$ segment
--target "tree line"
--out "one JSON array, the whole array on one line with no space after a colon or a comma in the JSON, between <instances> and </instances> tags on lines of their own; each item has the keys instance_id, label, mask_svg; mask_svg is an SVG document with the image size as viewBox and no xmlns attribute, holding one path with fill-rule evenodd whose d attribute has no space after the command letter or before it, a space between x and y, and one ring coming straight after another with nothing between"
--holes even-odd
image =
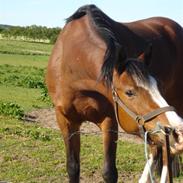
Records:
<instances>
[{"instance_id":1,"label":"tree line","mask_svg":"<svg viewBox=\"0 0 183 183\"><path fill-rule=\"evenodd\" d=\"M28 41L35 41L55 43L56 40L58 35L61 30L62 29L58 27L54 28L47 28L46 26L42 26L33 25L24 27L18 26L7 26L9 27L0 26L0 33L3 38L12 39L22 39Z\"/></svg>"}]
</instances>

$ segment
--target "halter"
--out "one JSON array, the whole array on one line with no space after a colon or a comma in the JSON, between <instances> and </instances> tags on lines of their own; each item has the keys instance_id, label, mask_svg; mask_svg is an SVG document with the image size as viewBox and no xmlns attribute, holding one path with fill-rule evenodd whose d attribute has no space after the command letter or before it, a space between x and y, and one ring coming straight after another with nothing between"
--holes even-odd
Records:
<instances>
[{"instance_id":1,"label":"halter","mask_svg":"<svg viewBox=\"0 0 183 183\"><path fill-rule=\"evenodd\" d=\"M118 110L118 105L136 122L139 128L140 135L143 137L144 137L145 131L146 131L144 125L152 119L161 114L170 111L175 111L175 108L173 106L169 106L163 107L153 110L153 111L143 115L139 115L135 113L127 107L123 101L121 100L113 86L112 87L112 94L114 102L114 108L116 119L118 123L119 124L120 124L119 121L118 113L117 108Z\"/></svg>"}]
</instances>

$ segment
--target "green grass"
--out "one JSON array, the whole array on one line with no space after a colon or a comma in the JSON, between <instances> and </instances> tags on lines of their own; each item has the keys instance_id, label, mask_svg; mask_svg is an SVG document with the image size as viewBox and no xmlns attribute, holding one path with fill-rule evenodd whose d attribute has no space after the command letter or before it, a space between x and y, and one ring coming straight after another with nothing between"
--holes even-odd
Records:
<instances>
[{"instance_id":1,"label":"green grass","mask_svg":"<svg viewBox=\"0 0 183 183\"><path fill-rule=\"evenodd\" d=\"M40 99L41 95L41 90L39 89L31 89L19 87L10 86L8 87L4 86L0 86L0 101L7 102L11 102L16 103L22 107L25 111L29 111L34 109L35 108L44 108L50 106L50 103L45 102Z\"/></svg>"},{"instance_id":2,"label":"green grass","mask_svg":"<svg viewBox=\"0 0 183 183\"><path fill-rule=\"evenodd\" d=\"M29 124L10 118L0 116L0 137L1 141L0 146L0 180L4 180L15 183L24 182L63 182L67 180L67 176L65 168L65 153L64 144L59 132L55 130L43 128L35 124ZM102 144L102 136L82 135L81 158L81 176L90 179L95 173L99 177L101 177L101 171L103 159ZM117 160L117 164L119 171L119 177L122 177L127 174L129 175L138 174L142 169L144 164L143 147L144 146L120 141L118 143Z\"/></svg>"},{"instance_id":3,"label":"green grass","mask_svg":"<svg viewBox=\"0 0 183 183\"><path fill-rule=\"evenodd\" d=\"M49 55L53 46L54 45L42 43L29 42L8 40L0 40L0 53L9 54L13 54L30 55Z\"/></svg>"},{"instance_id":4,"label":"green grass","mask_svg":"<svg viewBox=\"0 0 183 183\"><path fill-rule=\"evenodd\" d=\"M12 41L0 40L0 99L1 102L18 104L16 105L20 106L24 111L29 111L35 108L44 108L50 106L50 102L43 101L41 100L42 92L39 88L44 88L44 75L45 69L47 65L48 59L48 54L50 54L51 49L53 45L41 43L35 43L19 41ZM31 89L36 88L38 89Z\"/></svg>"},{"instance_id":5,"label":"green grass","mask_svg":"<svg viewBox=\"0 0 183 183\"><path fill-rule=\"evenodd\" d=\"M34 81L39 81L43 82L44 78L44 70L47 64L48 56L53 45L38 43L34 43L18 41L10 41L0 40L0 101L2 105L0 119L0 181L4 181L16 183L24 183L61 182L68 182L65 163L65 151L64 144L59 131L43 128L35 123L26 123L6 115L10 114L11 111L6 112L10 107L13 112L20 109L24 111L30 111L36 108L43 108L51 106L49 100L48 102L40 100L42 90L39 88L31 88L25 81L32 83ZM102 182L101 173L103 158L102 136L82 135L81 142L81 176L84 182ZM143 145L121 141L118 141L117 158L117 164L119 175L119 182L137 182L137 180L142 171L145 162L144 155ZM4 109L4 102L7 109ZM182 176L179 179L181 183Z\"/></svg>"},{"instance_id":6,"label":"green grass","mask_svg":"<svg viewBox=\"0 0 183 183\"><path fill-rule=\"evenodd\" d=\"M40 127L38 124L27 123L8 117L0 116L0 171L0 181L2 180L15 183L24 182L28 183L37 182L35 183L50 182L58 183L61 182L68 182L65 163L66 161L64 143L59 131ZM117 158L117 164L119 180L120 183L125 183L138 182L138 179L142 172L145 162L143 144L138 144L122 141L118 141ZM87 182L94 182L98 183L102 180L101 176L103 160L102 136L86 135L81 135L81 178ZM181 182L182 176L178 179L174 179L174 182Z\"/></svg>"},{"instance_id":7,"label":"green grass","mask_svg":"<svg viewBox=\"0 0 183 183\"><path fill-rule=\"evenodd\" d=\"M26 124L20 121L3 117L0 117L0 124L1 122L0 131L0 137L1 141L0 146L0 180L4 180L12 182L51 182L52 180L61 181L66 177L65 168L65 156L63 142L61 141L60 134L54 130L41 128L39 126L31 124Z\"/></svg>"},{"instance_id":8,"label":"green grass","mask_svg":"<svg viewBox=\"0 0 183 183\"><path fill-rule=\"evenodd\" d=\"M44 69L35 67L25 66L15 66L4 64L5 65L0 65L0 85L11 86L17 86L29 88L43 88L44 86L44 78L45 74L44 73Z\"/></svg>"},{"instance_id":9,"label":"green grass","mask_svg":"<svg viewBox=\"0 0 183 183\"><path fill-rule=\"evenodd\" d=\"M7 65L20 66L29 66L33 67L32 66L40 68L46 68L48 61L49 57L48 56L36 55L20 55L4 54L0 53L0 65L9 64Z\"/></svg>"},{"instance_id":10,"label":"green grass","mask_svg":"<svg viewBox=\"0 0 183 183\"><path fill-rule=\"evenodd\" d=\"M15 118L18 119L22 119L22 118L24 115L24 111L18 104L11 102L4 102L0 101L0 115L10 116Z\"/></svg>"}]
</instances>

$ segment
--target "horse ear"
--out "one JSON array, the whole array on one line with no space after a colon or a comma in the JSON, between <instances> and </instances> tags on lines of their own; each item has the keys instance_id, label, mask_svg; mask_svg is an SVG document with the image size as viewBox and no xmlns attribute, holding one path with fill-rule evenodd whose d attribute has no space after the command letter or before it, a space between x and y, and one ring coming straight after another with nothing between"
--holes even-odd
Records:
<instances>
[{"instance_id":1,"label":"horse ear","mask_svg":"<svg viewBox=\"0 0 183 183\"><path fill-rule=\"evenodd\" d=\"M152 44L149 44L145 51L138 56L138 59L142 61L148 66L151 64L152 50Z\"/></svg>"}]
</instances>

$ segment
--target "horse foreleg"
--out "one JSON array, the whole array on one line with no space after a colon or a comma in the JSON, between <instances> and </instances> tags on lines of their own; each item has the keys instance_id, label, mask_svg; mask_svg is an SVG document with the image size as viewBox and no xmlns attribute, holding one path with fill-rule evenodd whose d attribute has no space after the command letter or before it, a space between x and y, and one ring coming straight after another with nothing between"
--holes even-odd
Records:
<instances>
[{"instance_id":1,"label":"horse foreleg","mask_svg":"<svg viewBox=\"0 0 183 183\"><path fill-rule=\"evenodd\" d=\"M140 179L139 178L139 183L147 183L149 179L149 171L153 170L152 169L153 164L154 160L153 154L151 154L150 153L149 158L144 168L143 173Z\"/></svg>"},{"instance_id":2,"label":"horse foreleg","mask_svg":"<svg viewBox=\"0 0 183 183\"><path fill-rule=\"evenodd\" d=\"M104 157L103 175L103 177L105 182L108 183L116 183L118 178L118 176L116 166L116 151L118 135L117 133L118 129L117 123L110 118L106 118L101 124L100 127L103 133L103 139Z\"/></svg>"},{"instance_id":3,"label":"horse foreleg","mask_svg":"<svg viewBox=\"0 0 183 183\"><path fill-rule=\"evenodd\" d=\"M60 107L56 107L56 115L58 124L60 129L61 129L62 135L63 136L66 150L67 163L67 170L69 178L69 182L72 183L79 183L80 173L80 134L76 132L78 132L80 125L79 123L75 123L71 121L69 121L63 113L61 108Z\"/></svg>"}]
</instances>

